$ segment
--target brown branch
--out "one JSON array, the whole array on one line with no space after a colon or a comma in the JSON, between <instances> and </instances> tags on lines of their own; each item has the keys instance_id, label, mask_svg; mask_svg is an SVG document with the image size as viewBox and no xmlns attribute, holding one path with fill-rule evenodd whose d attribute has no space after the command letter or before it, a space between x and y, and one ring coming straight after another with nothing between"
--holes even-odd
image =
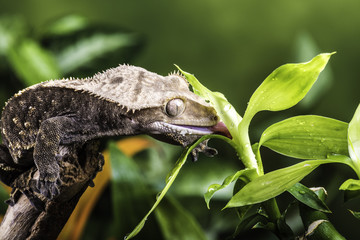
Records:
<instances>
[{"instance_id":1,"label":"brown branch","mask_svg":"<svg viewBox=\"0 0 360 240\"><path fill-rule=\"evenodd\" d=\"M23 193L19 198L13 207L9 206L0 227L0 240L25 239L56 239L75 207L82 194L91 183L97 172L101 170L103 163L103 157L98 151L98 143L91 142L81 147L77 146L73 146L61 147L60 152L61 160L59 163L61 170L60 176L62 183L59 196L52 200L45 199L42 195L37 194L35 195L45 203L45 211L41 211L32 206L27 197ZM30 187L30 179L37 179L38 173L34 167L19 177L24 183L24 179L29 179L29 181L25 181L28 185L19 187L20 192L26 192Z\"/></svg>"}]
</instances>

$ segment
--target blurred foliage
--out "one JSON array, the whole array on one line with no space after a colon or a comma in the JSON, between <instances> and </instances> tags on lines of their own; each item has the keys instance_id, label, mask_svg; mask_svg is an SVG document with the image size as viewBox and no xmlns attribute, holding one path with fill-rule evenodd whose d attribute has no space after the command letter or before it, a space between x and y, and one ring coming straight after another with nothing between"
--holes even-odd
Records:
<instances>
[{"instance_id":1,"label":"blurred foliage","mask_svg":"<svg viewBox=\"0 0 360 240\"><path fill-rule=\"evenodd\" d=\"M7 204L5 204L5 200L9 198L10 188L6 186L1 182L0 183L0 213L4 214L7 208Z\"/></svg>"},{"instance_id":2,"label":"blurred foliage","mask_svg":"<svg viewBox=\"0 0 360 240\"><path fill-rule=\"evenodd\" d=\"M61 239L79 239L82 233L85 226L87 220L99 198L104 191L108 184L111 179L111 164L109 155L109 151L102 152L105 160L105 164L102 171L98 174L94 181L96 187L87 189L80 200L76 208L72 214L70 218L59 237ZM144 138L135 137L116 142L116 147L122 150L124 154L128 156L132 156L137 153L154 145L152 142ZM118 191L115 187L114 192ZM130 170L129 174L133 173Z\"/></svg>"},{"instance_id":3,"label":"blurred foliage","mask_svg":"<svg viewBox=\"0 0 360 240\"><path fill-rule=\"evenodd\" d=\"M2 1L0 12L0 105L19 90L32 83L59 77L85 77L122 63L131 63L161 74L174 70L172 64L176 63L200 77L209 88L223 92L237 110L243 111L251 94L263 79L276 67L286 62L297 62L307 60L321 51L337 51L329 73L322 72L324 80L316 82L324 85L315 89L314 98L307 97L294 109L284 112L282 116L275 116L270 113L263 113L255 118L251 126L257 139L264 128L272 123L290 115L309 112L334 118L349 122L358 103L358 95L360 70L357 66L359 32L354 30L360 27L358 11L360 2L356 0L347 0L340 2L335 0L303 1L298 2L278 0L268 1L204 1L177 0L169 2L159 0L149 1L72 1L64 0L60 2L40 0L31 0L18 2ZM211 204L212 209L208 211L202 195L209 184L215 182L221 183L224 178L233 173L233 169L239 169L239 163L234 161L234 150L216 140L212 140L220 151L220 156L212 159L201 159L195 164L187 163L169 193L196 218L209 239L223 239L231 234L238 222L229 210L219 211L231 194L225 190L217 193ZM142 176L151 187L150 193L155 194L163 186L167 171L172 168L178 152L176 148L156 142L156 147L139 153L134 157ZM80 220L85 228L83 239L97 239L113 221L112 196L110 186L105 184L101 196L96 192L98 204ZM344 214L344 208L356 209L357 202L353 200L344 205L340 203L343 197L329 194L327 203L333 212L329 217L339 230L351 239L358 238L360 233L350 213ZM337 166L323 166L304 183L317 182L329 191L336 190L339 184L345 180L343 174L351 174L350 170ZM288 165L287 159L263 149L264 158L271 159L263 164L267 172ZM296 229L301 229L301 219L290 211L287 215L287 223ZM154 228L160 235L161 223L147 222L144 230ZM280 198L279 205L283 210L287 205ZM264 236L263 232L255 231L253 236ZM142 218L148 208L144 211L137 219ZM146 239L146 233L139 238ZM0 194L3 200L7 195ZM281 198L288 199L284 193ZM170 236L164 231L164 236Z\"/></svg>"}]
</instances>

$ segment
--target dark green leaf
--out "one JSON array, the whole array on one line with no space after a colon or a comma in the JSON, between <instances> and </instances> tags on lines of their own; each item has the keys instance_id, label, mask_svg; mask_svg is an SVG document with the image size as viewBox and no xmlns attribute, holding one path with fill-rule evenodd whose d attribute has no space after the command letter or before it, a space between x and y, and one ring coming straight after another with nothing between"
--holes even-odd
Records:
<instances>
[{"instance_id":1,"label":"dark green leaf","mask_svg":"<svg viewBox=\"0 0 360 240\"><path fill-rule=\"evenodd\" d=\"M226 187L231 183L239 178L244 178L248 179L248 181L254 177L252 175L256 174L255 169L245 169L239 171L234 174L229 176L225 179L221 185L219 184L214 184L210 185L207 191L204 196L207 207L210 208L209 205L209 203L213 195L218 191Z\"/></svg>"},{"instance_id":2,"label":"dark green leaf","mask_svg":"<svg viewBox=\"0 0 360 240\"><path fill-rule=\"evenodd\" d=\"M255 205L249 205L238 207L235 208L235 210L239 219L240 219L240 222L244 220L244 218L250 216L249 213L250 215L252 211L251 210L260 208L259 207L258 204L253 204ZM240 178L239 177L235 183L233 190L233 195L237 193L239 191L247 184L250 182L250 179Z\"/></svg>"},{"instance_id":3,"label":"dark green leaf","mask_svg":"<svg viewBox=\"0 0 360 240\"><path fill-rule=\"evenodd\" d=\"M297 200L310 207L317 210L329 213L331 213L330 209L327 206L317 195L314 191L299 183L297 183L289 189L287 191L293 195Z\"/></svg>"},{"instance_id":4,"label":"dark green leaf","mask_svg":"<svg viewBox=\"0 0 360 240\"><path fill-rule=\"evenodd\" d=\"M234 162L228 162L226 165L218 155L212 158L201 159L194 164L188 164L183 167L173 186L170 190L171 194L180 197L204 197L204 193L208 188L203 188L209 185L209 183L216 182L221 182L229 175L234 173L234 171L239 165ZM221 191L217 191L212 199L216 198L216 201L220 201L229 199L232 195L232 187L228 187ZM201 158L205 158L205 156L200 156ZM196 171L199 170L200 172Z\"/></svg>"},{"instance_id":5,"label":"dark green leaf","mask_svg":"<svg viewBox=\"0 0 360 240\"><path fill-rule=\"evenodd\" d=\"M328 195L326 189L322 187L316 187L309 189L314 192L321 201L325 202L327 198Z\"/></svg>"},{"instance_id":6,"label":"dark green leaf","mask_svg":"<svg viewBox=\"0 0 360 240\"><path fill-rule=\"evenodd\" d=\"M249 205L238 207L235 208L235 210L240 221L240 222L244 220L244 218L249 217L253 211L255 209L259 209L259 204L255 204L253 205ZM237 193L239 191L247 184L251 181L251 179L243 178L238 178L235 183L233 190L233 195ZM253 173L256 174L255 170Z\"/></svg>"},{"instance_id":7,"label":"dark green leaf","mask_svg":"<svg viewBox=\"0 0 360 240\"><path fill-rule=\"evenodd\" d=\"M179 204L175 199L167 197L163 199L162 203L156 208L155 213L161 229L162 229L163 235L165 239L176 239L180 240L195 239L207 239L201 227L194 217Z\"/></svg>"},{"instance_id":8,"label":"dark green leaf","mask_svg":"<svg viewBox=\"0 0 360 240\"><path fill-rule=\"evenodd\" d=\"M122 153L112 141L109 145L111 168L111 174L112 176L111 183L113 210L114 208L113 215L114 219L112 228L114 236L122 237L131 230L131 226L135 225L139 221L139 217L146 211L147 204L146 203L150 196L149 192L146 189L146 185L142 179L139 169L134 161Z\"/></svg>"},{"instance_id":9,"label":"dark green leaf","mask_svg":"<svg viewBox=\"0 0 360 240\"><path fill-rule=\"evenodd\" d=\"M6 201L9 197L9 194L1 184L0 185L0 215L4 215L8 206L5 202L5 199Z\"/></svg>"},{"instance_id":10,"label":"dark green leaf","mask_svg":"<svg viewBox=\"0 0 360 240\"><path fill-rule=\"evenodd\" d=\"M281 216L277 218L276 223L281 239L294 239L294 233L287 223L286 222L286 218L288 211L291 207L295 205L295 202L291 202L287 207L281 214ZM277 201L274 199L272 199L268 201Z\"/></svg>"},{"instance_id":11,"label":"dark green leaf","mask_svg":"<svg viewBox=\"0 0 360 240\"><path fill-rule=\"evenodd\" d=\"M157 195L156 200L152 207L141 221L135 228L135 229L124 238L126 239L130 239L134 237L140 232L144 225L148 217L155 209L164 197L167 192L176 178L182 167L185 164L187 157L194 148L200 143L207 139L213 137L209 135L207 136L202 137L192 145L184 150L182 154L177 161L174 168L172 169L166 178L166 184L162 191Z\"/></svg>"},{"instance_id":12,"label":"dark green leaf","mask_svg":"<svg viewBox=\"0 0 360 240\"><path fill-rule=\"evenodd\" d=\"M295 239L295 238L294 234L292 230L286 222L285 218L283 217L282 217L278 219L276 223L279 233L280 236L282 240L288 239L289 240Z\"/></svg>"},{"instance_id":13,"label":"dark green leaf","mask_svg":"<svg viewBox=\"0 0 360 240\"><path fill-rule=\"evenodd\" d=\"M306 159L326 159L329 154L339 154L346 155L348 154L347 143L347 132L348 124L334 119L324 117L311 115L305 116L296 116L274 124L265 130L262 135L259 144L267 147L281 154L297 158Z\"/></svg>"},{"instance_id":14,"label":"dark green leaf","mask_svg":"<svg viewBox=\"0 0 360 240\"><path fill-rule=\"evenodd\" d=\"M350 213L355 217L360 220L360 212L356 212L356 211L349 210Z\"/></svg>"},{"instance_id":15,"label":"dark green leaf","mask_svg":"<svg viewBox=\"0 0 360 240\"><path fill-rule=\"evenodd\" d=\"M268 219L264 215L257 213L248 217L242 221L240 223L237 227L235 234L236 235L243 233L248 231L258 224L265 225L268 223Z\"/></svg>"},{"instance_id":16,"label":"dark green leaf","mask_svg":"<svg viewBox=\"0 0 360 240\"><path fill-rule=\"evenodd\" d=\"M345 190L344 193L344 202L346 202L356 198L359 198L360 196L360 190L355 190L351 191L349 190Z\"/></svg>"},{"instance_id":17,"label":"dark green leaf","mask_svg":"<svg viewBox=\"0 0 360 240\"><path fill-rule=\"evenodd\" d=\"M112 142L110 142L109 146L110 156L112 175L112 180L115 182L126 182L132 184L135 182L137 183L141 183L141 177L138 166L136 164L132 159L128 157L117 148L116 144Z\"/></svg>"}]
</instances>

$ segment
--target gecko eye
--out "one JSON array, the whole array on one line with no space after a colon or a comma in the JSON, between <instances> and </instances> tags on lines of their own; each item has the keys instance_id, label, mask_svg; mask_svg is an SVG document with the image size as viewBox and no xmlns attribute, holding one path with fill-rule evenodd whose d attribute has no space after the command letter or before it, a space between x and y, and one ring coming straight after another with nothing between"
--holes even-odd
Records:
<instances>
[{"instance_id":1,"label":"gecko eye","mask_svg":"<svg viewBox=\"0 0 360 240\"><path fill-rule=\"evenodd\" d=\"M165 108L166 114L170 116L170 117L174 117L179 115L184 111L185 107L184 101L182 99L176 98L171 100L167 103Z\"/></svg>"}]
</instances>

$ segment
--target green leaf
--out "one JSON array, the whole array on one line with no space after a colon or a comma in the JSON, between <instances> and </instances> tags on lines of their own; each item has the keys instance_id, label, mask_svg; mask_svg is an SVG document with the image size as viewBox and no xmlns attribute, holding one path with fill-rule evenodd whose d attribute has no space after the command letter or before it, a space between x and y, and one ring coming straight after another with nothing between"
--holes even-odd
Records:
<instances>
[{"instance_id":1,"label":"green leaf","mask_svg":"<svg viewBox=\"0 0 360 240\"><path fill-rule=\"evenodd\" d=\"M240 178L245 178L249 181L253 178L252 175L256 174L255 169L245 169L239 171L234 174L229 176L225 179L221 185L219 184L214 184L210 185L207 191L204 195L204 198L208 208L210 210L209 203L213 195L218 191L226 187L234 181Z\"/></svg>"},{"instance_id":2,"label":"green leaf","mask_svg":"<svg viewBox=\"0 0 360 240\"><path fill-rule=\"evenodd\" d=\"M246 218L252 213L255 212L251 210L258 209L259 209L259 204L255 204L253 205L249 205L238 207L235 208L235 210L240 221L240 222L244 220ZM247 184L251 181L251 179L243 178L238 178L235 183L233 190L232 196L239 191ZM255 174L256 174L255 170L254 173Z\"/></svg>"},{"instance_id":3,"label":"green leaf","mask_svg":"<svg viewBox=\"0 0 360 240\"><path fill-rule=\"evenodd\" d=\"M347 165L354 169L353 164L353 163L349 157L344 155L340 155L334 154L336 155L330 154L327 157L327 159L338 163L342 163Z\"/></svg>"},{"instance_id":4,"label":"green leaf","mask_svg":"<svg viewBox=\"0 0 360 240\"><path fill-rule=\"evenodd\" d=\"M242 221L240 223L237 227L236 231L234 235L236 235L247 232L251 229L253 229L257 224L265 225L267 224L269 220L268 221L267 217L259 213L256 213L246 218Z\"/></svg>"},{"instance_id":5,"label":"green leaf","mask_svg":"<svg viewBox=\"0 0 360 240\"><path fill-rule=\"evenodd\" d=\"M111 192L113 212L112 232L113 236L123 236L131 230L131 226L135 225L139 221L139 217L145 212L147 207L146 200L150 200L150 194L142 177L140 170L134 161L119 150L114 142L109 142L109 148L111 167Z\"/></svg>"},{"instance_id":6,"label":"green leaf","mask_svg":"<svg viewBox=\"0 0 360 240\"><path fill-rule=\"evenodd\" d=\"M5 202L9 197L9 192L7 192L3 186L3 185L0 184L0 215L4 215L8 206Z\"/></svg>"},{"instance_id":7,"label":"green leaf","mask_svg":"<svg viewBox=\"0 0 360 240\"><path fill-rule=\"evenodd\" d=\"M277 196L285 191L289 189L296 183L300 181L309 174L321 164L330 163L343 163L342 160L337 160L330 159L328 160L312 160L304 161L300 163L288 167L273 171L264 175L260 176L249 183L233 196L225 207L226 208L232 207L236 207L258 203L268 200Z\"/></svg>"},{"instance_id":8,"label":"green leaf","mask_svg":"<svg viewBox=\"0 0 360 240\"><path fill-rule=\"evenodd\" d=\"M217 92L213 92L208 89L199 82L195 77L195 76L189 73L182 70L179 66L175 65L181 72L186 78L193 88L194 93L202 97L208 101L215 109L217 113L228 129L233 138L234 139L238 138L239 133L238 132L238 126L242 119L240 115L236 111L234 107L230 104L222 93Z\"/></svg>"},{"instance_id":9,"label":"green leaf","mask_svg":"<svg viewBox=\"0 0 360 240\"><path fill-rule=\"evenodd\" d=\"M276 221L277 228L279 232L280 239L295 239L294 233L290 227L286 222L285 216L286 212Z\"/></svg>"},{"instance_id":10,"label":"green leaf","mask_svg":"<svg viewBox=\"0 0 360 240\"><path fill-rule=\"evenodd\" d=\"M273 171L257 178L250 182L231 198L225 208L232 207L236 207L258 203L262 202L277 196L290 188L304 177L310 173L317 167L320 165L317 161L305 161L295 165L285 168Z\"/></svg>"},{"instance_id":11,"label":"green leaf","mask_svg":"<svg viewBox=\"0 0 360 240\"><path fill-rule=\"evenodd\" d=\"M20 79L24 81L25 85L29 86L38 83L42 81L53 79L57 79L61 76L57 65L52 55L44 49L36 42L30 39L25 39L18 43L16 47L11 48L8 53L9 60L14 70Z\"/></svg>"},{"instance_id":12,"label":"green leaf","mask_svg":"<svg viewBox=\"0 0 360 240\"><path fill-rule=\"evenodd\" d=\"M252 96L250 100L244 116L249 121L257 112L265 110L274 111L278 111L287 109L297 104L306 94L310 89L327 63L330 57L334 53L324 53L314 57L310 62L295 64L288 64L281 66L272 72L257 89Z\"/></svg>"},{"instance_id":13,"label":"green leaf","mask_svg":"<svg viewBox=\"0 0 360 240\"><path fill-rule=\"evenodd\" d=\"M320 200L324 202L326 201L328 195L326 189L323 187L314 187L309 190L311 190L315 193Z\"/></svg>"},{"instance_id":14,"label":"green leaf","mask_svg":"<svg viewBox=\"0 0 360 240\"><path fill-rule=\"evenodd\" d=\"M348 124L337 120L319 116L310 115L306 116L296 116L274 124L265 130L262 135L260 140L259 145L263 145L281 154L302 159L326 159L329 154L337 154L346 155L348 154L347 137L347 132Z\"/></svg>"},{"instance_id":15,"label":"green leaf","mask_svg":"<svg viewBox=\"0 0 360 240\"><path fill-rule=\"evenodd\" d=\"M61 18L53 22L44 30L43 35L52 36L59 36L71 34L78 31L83 29L88 25L88 21L85 17L78 15L74 14L72 15L68 15Z\"/></svg>"},{"instance_id":16,"label":"green leaf","mask_svg":"<svg viewBox=\"0 0 360 240\"><path fill-rule=\"evenodd\" d=\"M228 162L225 164L220 160L222 160L220 156L216 156L210 159L201 160L196 162L196 168L193 164L186 165L182 168L181 173L177 178L176 181L171 189L171 194L181 197L204 197L204 193L208 189L203 186L209 186L209 183L218 182L221 184L224 179L230 175L234 174L234 169L238 168L237 162ZM232 187L227 187L221 191L217 191L214 197L217 201L228 200L232 195ZM201 174L195 174L194 171L197 171L193 168L200 169Z\"/></svg>"},{"instance_id":17,"label":"green leaf","mask_svg":"<svg viewBox=\"0 0 360 240\"><path fill-rule=\"evenodd\" d=\"M347 180L340 186L339 190L344 190L355 191L360 190L360 180L350 179Z\"/></svg>"},{"instance_id":18,"label":"green leaf","mask_svg":"<svg viewBox=\"0 0 360 240\"><path fill-rule=\"evenodd\" d=\"M28 32L28 26L26 26L25 22L21 17L15 16L5 16L0 17L0 55L6 55L10 49L16 47L17 42L25 36Z\"/></svg>"},{"instance_id":19,"label":"green leaf","mask_svg":"<svg viewBox=\"0 0 360 240\"><path fill-rule=\"evenodd\" d=\"M161 204L156 208L155 213L161 229L163 233L164 239L176 239L180 240L195 239L203 240L207 239L204 232L199 224L196 220L193 215L184 209L176 200L172 198L167 197L163 199Z\"/></svg>"},{"instance_id":20,"label":"green leaf","mask_svg":"<svg viewBox=\"0 0 360 240\"><path fill-rule=\"evenodd\" d=\"M321 212L331 213L330 209L327 206L318 196L315 192L300 183L297 183L289 189L287 191L294 196L297 200L310 207L316 210L323 211Z\"/></svg>"},{"instance_id":21,"label":"green leaf","mask_svg":"<svg viewBox=\"0 0 360 240\"><path fill-rule=\"evenodd\" d=\"M134 237L140 232L144 225L148 217L155 209L159 204L169 189L176 178L182 167L186 161L187 157L196 146L203 141L212 137L211 135L207 135L202 137L192 145L184 150L182 154L177 161L175 166L170 172L166 178L166 184L162 191L157 195L156 201L153 205L151 209L149 211L141 221L135 228L134 230L125 237L125 239L130 239Z\"/></svg>"},{"instance_id":22,"label":"green leaf","mask_svg":"<svg viewBox=\"0 0 360 240\"><path fill-rule=\"evenodd\" d=\"M360 104L359 104L352 119L349 124L348 133L348 148L350 157L354 163L356 167L358 176L360 177Z\"/></svg>"},{"instance_id":23,"label":"green leaf","mask_svg":"<svg viewBox=\"0 0 360 240\"><path fill-rule=\"evenodd\" d=\"M360 212L353 211L349 209L349 212L355 217L360 220Z\"/></svg>"},{"instance_id":24,"label":"green leaf","mask_svg":"<svg viewBox=\"0 0 360 240\"><path fill-rule=\"evenodd\" d=\"M359 198L360 196L360 190L345 190L344 193L344 202L346 202L356 198Z\"/></svg>"},{"instance_id":25,"label":"green leaf","mask_svg":"<svg viewBox=\"0 0 360 240\"><path fill-rule=\"evenodd\" d=\"M74 44L67 47L57 54L56 58L60 68L62 72L67 73L71 72L81 67L85 66L96 59L107 55L124 47L133 46L136 39L135 35L131 34L119 33L97 33L93 35L79 40Z\"/></svg>"}]
</instances>

